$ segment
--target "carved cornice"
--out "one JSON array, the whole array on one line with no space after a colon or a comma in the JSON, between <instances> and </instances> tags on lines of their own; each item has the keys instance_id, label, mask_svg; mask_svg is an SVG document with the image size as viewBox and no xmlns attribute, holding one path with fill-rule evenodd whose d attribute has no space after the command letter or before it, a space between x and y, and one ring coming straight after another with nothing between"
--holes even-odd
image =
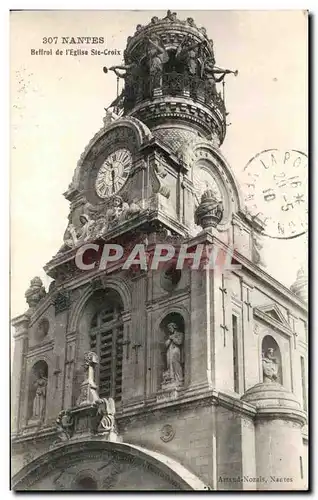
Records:
<instances>
[{"instance_id":1,"label":"carved cornice","mask_svg":"<svg viewBox=\"0 0 318 500\"><path fill-rule=\"evenodd\" d=\"M205 133L209 135L217 129L221 144L224 139L226 130L224 117L217 106L212 104L209 107L198 102L193 102L181 97L161 97L160 99L146 100L141 103L136 105L129 114L137 117L146 123L152 124L159 119L166 118L180 119L197 126L199 130L203 129Z\"/></svg>"}]
</instances>

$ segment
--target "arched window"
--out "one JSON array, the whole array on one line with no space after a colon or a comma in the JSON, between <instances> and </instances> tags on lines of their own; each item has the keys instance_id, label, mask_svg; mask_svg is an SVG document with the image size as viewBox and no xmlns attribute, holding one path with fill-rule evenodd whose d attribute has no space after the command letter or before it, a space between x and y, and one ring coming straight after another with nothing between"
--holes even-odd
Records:
<instances>
[{"instance_id":1,"label":"arched window","mask_svg":"<svg viewBox=\"0 0 318 500\"><path fill-rule=\"evenodd\" d=\"M95 311L91 321L90 330L90 348L98 354L99 358L99 364L96 371L96 380L98 385L100 397L112 397L116 401L121 400L122 384L123 330L122 312L123 308L121 300L117 292L110 290L105 290L97 293L94 299Z\"/></svg>"}]
</instances>

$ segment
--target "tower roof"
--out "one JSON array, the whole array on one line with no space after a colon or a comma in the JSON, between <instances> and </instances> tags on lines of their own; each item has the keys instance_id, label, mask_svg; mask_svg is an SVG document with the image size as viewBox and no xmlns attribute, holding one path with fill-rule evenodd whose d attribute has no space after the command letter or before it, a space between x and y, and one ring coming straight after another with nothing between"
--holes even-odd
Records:
<instances>
[{"instance_id":1,"label":"tower roof","mask_svg":"<svg viewBox=\"0 0 318 500\"><path fill-rule=\"evenodd\" d=\"M171 122L191 125L207 137L215 138L219 144L224 141L226 124L226 113L223 96L216 87L216 83L223 81L226 74L236 72L219 68L215 64L213 42L208 36L205 27L197 27L193 19L180 20L175 12L168 11L164 18L153 17L146 26L137 25L134 35L128 37L124 55L124 65L104 68L104 72L114 71L118 78L123 78L125 82L123 93L111 104L122 110L122 114L137 117L152 129L163 123Z\"/></svg>"}]
</instances>

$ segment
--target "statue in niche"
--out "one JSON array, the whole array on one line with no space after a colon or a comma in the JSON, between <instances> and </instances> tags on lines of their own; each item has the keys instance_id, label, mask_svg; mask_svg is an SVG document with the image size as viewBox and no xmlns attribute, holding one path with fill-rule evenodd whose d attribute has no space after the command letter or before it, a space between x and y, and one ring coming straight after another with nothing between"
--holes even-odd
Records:
<instances>
[{"instance_id":1,"label":"statue in niche","mask_svg":"<svg viewBox=\"0 0 318 500\"><path fill-rule=\"evenodd\" d=\"M149 72L152 88L156 88L161 87L162 81L163 65L168 62L169 58L168 54L165 49L161 43L160 39L157 35L153 35L148 38L147 54L148 60Z\"/></svg>"},{"instance_id":2,"label":"statue in niche","mask_svg":"<svg viewBox=\"0 0 318 500\"><path fill-rule=\"evenodd\" d=\"M36 307L39 302L46 296L46 291L42 281L40 277L35 277L31 280L30 285L28 289L25 293L25 295L26 301L30 308Z\"/></svg>"},{"instance_id":3,"label":"statue in niche","mask_svg":"<svg viewBox=\"0 0 318 500\"><path fill-rule=\"evenodd\" d=\"M263 380L263 382L276 382L278 378L278 374L279 366L278 361L275 355L274 354L274 349L272 348L268 348L265 355L264 351L262 354Z\"/></svg>"},{"instance_id":4,"label":"statue in niche","mask_svg":"<svg viewBox=\"0 0 318 500\"><path fill-rule=\"evenodd\" d=\"M47 379L44 375L44 369L40 369L38 374L38 378L35 383L36 390L34 399L33 404L32 419L41 420L44 418L45 409L46 401Z\"/></svg>"},{"instance_id":5,"label":"statue in niche","mask_svg":"<svg viewBox=\"0 0 318 500\"><path fill-rule=\"evenodd\" d=\"M173 383L176 385L182 385L183 381L183 347L184 333L178 330L176 323L170 322L167 326L168 337L165 342L166 352L166 360L167 370L163 374L163 379L164 383Z\"/></svg>"}]
</instances>

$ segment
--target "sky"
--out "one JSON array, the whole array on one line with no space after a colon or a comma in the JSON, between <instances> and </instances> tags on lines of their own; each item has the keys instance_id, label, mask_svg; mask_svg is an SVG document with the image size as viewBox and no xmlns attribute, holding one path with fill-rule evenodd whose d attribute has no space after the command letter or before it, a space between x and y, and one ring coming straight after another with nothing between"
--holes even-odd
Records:
<instances>
[{"instance_id":1,"label":"sky","mask_svg":"<svg viewBox=\"0 0 318 500\"><path fill-rule=\"evenodd\" d=\"M119 49L122 53L128 36L133 34L137 24L147 24L153 16L164 17L166 13L162 11L11 11L10 47L11 104L11 190L11 312L13 317L27 310L24 294L33 276L40 276L47 288L50 281L42 268L60 248L67 223L69 204L62 195L68 187L81 154L92 137L103 125L104 108L108 106L116 95L116 79L113 73L104 74L101 68L121 63L122 55L99 56L31 55L31 49L69 49L59 41L62 36L79 36L104 37L106 42L97 48ZM307 14L302 11L179 11L178 18L193 17L197 25L206 27L209 38L213 39L217 65L239 71L239 76L229 76L226 81L226 105L229 112L227 134L221 150L240 182L244 167L253 156L266 149L295 149L307 153L308 130L307 61ZM303 236L293 240L281 241L263 238L263 253L267 266L266 271L288 287L295 279L298 268L307 262L307 238ZM58 44L43 44L44 37L58 37ZM89 51L93 45L79 47Z\"/></svg>"}]
</instances>

